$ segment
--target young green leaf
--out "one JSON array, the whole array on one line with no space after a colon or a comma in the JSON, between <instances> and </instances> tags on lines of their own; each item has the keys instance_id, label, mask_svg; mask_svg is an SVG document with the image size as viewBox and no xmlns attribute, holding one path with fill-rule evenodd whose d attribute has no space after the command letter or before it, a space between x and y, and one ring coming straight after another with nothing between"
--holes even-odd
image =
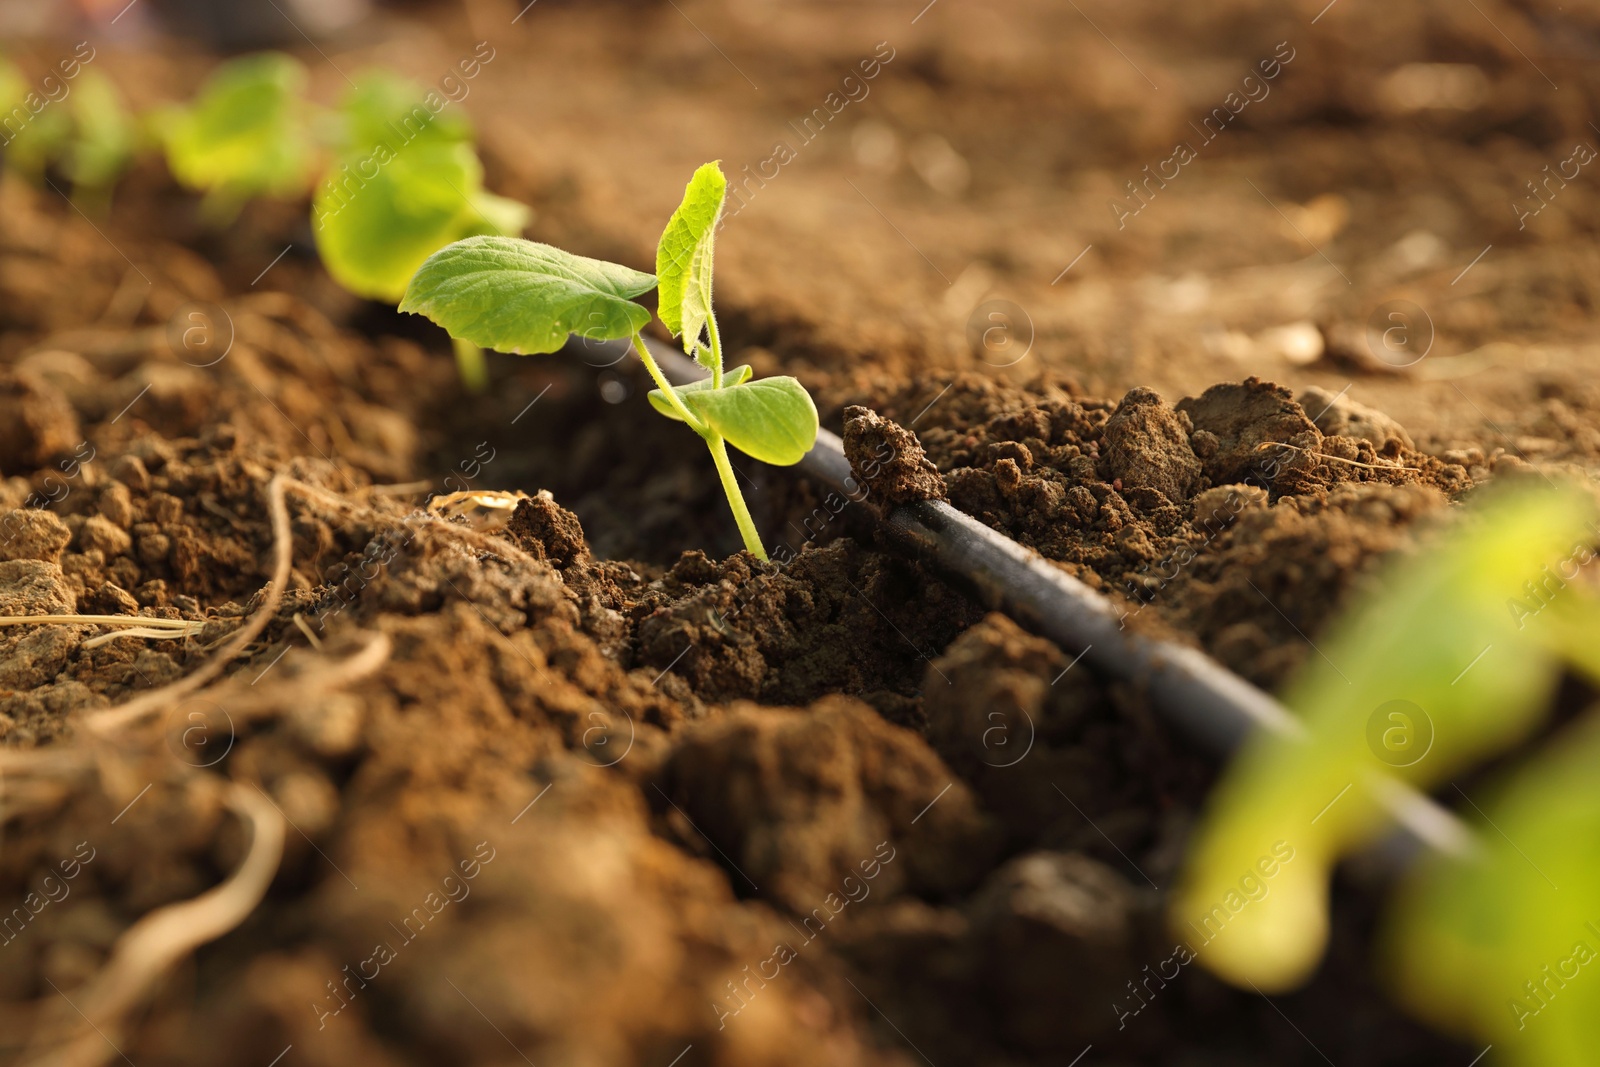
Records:
<instances>
[{"instance_id":1,"label":"young green leaf","mask_svg":"<svg viewBox=\"0 0 1600 1067\"><path fill-rule=\"evenodd\" d=\"M301 98L309 76L300 61L281 53L261 53L224 63L213 74L190 107L169 111L158 124L171 172L182 185L211 193L225 209L255 195L292 196L302 191L309 182L311 161L307 106Z\"/></svg>"},{"instance_id":2,"label":"young green leaf","mask_svg":"<svg viewBox=\"0 0 1600 1067\"><path fill-rule=\"evenodd\" d=\"M1542 719L1560 677L1566 638L1558 624L1560 605L1540 607L1554 568L1581 557L1573 548L1593 536L1594 503L1584 491L1517 487L1485 493L1469 515L1425 553L1391 561L1373 587L1384 592L1337 621L1285 693L1284 703L1299 714L1303 732L1255 737L1232 763L1191 843L1187 868L1169 907L1174 932L1192 942L1204 966L1241 986L1250 983L1265 992L1288 990L1303 981L1321 958L1328 934L1329 878L1339 858L1381 835L1393 820L1383 798L1395 779L1425 789L1448 781L1489 754L1521 739ZM1263 856L1283 859L1282 848L1293 860L1272 865L1270 895L1241 903L1241 874L1253 878Z\"/></svg>"},{"instance_id":3,"label":"young green leaf","mask_svg":"<svg viewBox=\"0 0 1600 1067\"><path fill-rule=\"evenodd\" d=\"M712 311L714 236L726 192L726 180L717 161L700 166L688 183L682 202L670 219L659 241L656 262L659 285L658 315L675 337L681 336L685 352L694 355Z\"/></svg>"},{"instance_id":4,"label":"young green leaf","mask_svg":"<svg viewBox=\"0 0 1600 1067\"><path fill-rule=\"evenodd\" d=\"M522 230L531 214L525 206L482 189L482 167L470 141L471 127L461 116L430 107L430 101L442 109L444 100L414 84L383 72L364 74L362 83L346 97L340 112L340 157L318 186L313 203L314 232L325 265L336 281L357 295L396 303L406 291L407 284L426 258L452 242L476 235L514 235Z\"/></svg>"},{"instance_id":5,"label":"young green leaf","mask_svg":"<svg viewBox=\"0 0 1600 1067\"><path fill-rule=\"evenodd\" d=\"M649 323L649 311L631 300L649 291L657 283L654 276L613 263L577 256L547 245L516 238L481 236L453 243L430 256L412 278L399 307L401 311L422 314L445 328L451 335L494 350L524 354L555 352L572 332L594 341L631 337Z\"/></svg>"},{"instance_id":6,"label":"young green leaf","mask_svg":"<svg viewBox=\"0 0 1600 1067\"><path fill-rule=\"evenodd\" d=\"M1479 791L1468 817L1481 822L1480 848L1469 857L1432 857L1409 874L1387 923L1385 968L1394 991L1431 1023L1493 1043L1502 1063L1516 1067L1590 1067L1600 1035L1600 986L1591 973L1600 954L1600 915L1593 909L1600 896L1600 860L1594 844L1600 840L1600 722L1591 710L1585 720L1566 728L1504 782ZM1594 618L1585 629L1592 644Z\"/></svg>"},{"instance_id":7,"label":"young green leaf","mask_svg":"<svg viewBox=\"0 0 1600 1067\"><path fill-rule=\"evenodd\" d=\"M108 76L95 68L83 70L70 100L74 131L66 152L63 170L79 190L108 190L129 164L139 139L137 124L129 113L117 88Z\"/></svg>"},{"instance_id":8,"label":"young green leaf","mask_svg":"<svg viewBox=\"0 0 1600 1067\"><path fill-rule=\"evenodd\" d=\"M677 390L686 406L731 445L755 459L777 466L796 464L815 444L819 426L817 411L810 396L794 377L777 376L719 389Z\"/></svg>"},{"instance_id":9,"label":"young green leaf","mask_svg":"<svg viewBox=\"0 0 1600 1067\"><path fill-rule=\"evenodd\" d=\"M413 275L428 256L454 241L471 236L517 231L527 222L528 210L515 202L492 196L481 189L482 168L470 144L417 141L379 165L341 164L320 183L313 204L314 233L326 268L338 283L361 297L398 302Z\"/></svg>"},{"instance_id":10,"label":"young green leaf","mask_svg":"<svg viewBox=\"0 0 1600 1067\"><path fill-rule=\"evenodd\" d=\"M28 90L28 84L20 69L7 58L0 56L0 104L8 114L15 106L23 104ZM7 136L15 137L16 130L6 130Z\"/></svg>"},{"instance_id":11,"label":"young green leaf","mask_svg":"<svg viewBox=\"0 0 1600 1067\"><path fill-rule=\"evenodd\" d=\"M336 119L337 131L333 147L337 157L376 154L381 145L395 152L415 142L470 142L473 137L471 125L462 111L449 108L442 97L416 83L380 68L359 72L357 86L343 96Z\"/></svg>"},{"instance_id":12,"label":"young green leaf","mask_svg":"<svg viewBox=\"0 0 1600 1067\"><path fill-rule=\"evenodd\" d=\"M46 168L60 157L71 134L71 118L62 107L56 106L32 87L20 69L7 60L0 59L0 119L6 123L0 132L7 139L4 151L6 165L35 183L41 183Z\"/></svg>"},{"instance_id":13,"label":"young green leaf","mask_svg":"<svg viewBox=\"0 0 1600 1067\"><path fill-rule=\"evenodd\" d=\"M665 394L659 388L648 392L648 400L657 412L676 421L683 421L677 410L668 400ZM723 387L726 388L742 384L752 376L754 370L748 365L742 365L725 373ZM681 397L687 392L707 390L713 388L712 378L705 378L685 385L675 387L674 392Z\"/></svg>"}]
</instances>

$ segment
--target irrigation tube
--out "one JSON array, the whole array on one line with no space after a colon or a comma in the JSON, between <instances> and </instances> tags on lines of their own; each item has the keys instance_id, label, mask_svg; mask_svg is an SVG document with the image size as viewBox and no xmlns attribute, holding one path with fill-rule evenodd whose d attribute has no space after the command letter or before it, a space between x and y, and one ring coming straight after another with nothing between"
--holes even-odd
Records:
<instances>
[{"instance_id":1,"label":"irrigation tube","mask_svg":"<svg viewBox=\"0 0 1600 1067\"><path fill-rule=\"evenodd\" d=\"M1290 737L1302 733L1299 723L1277 700L1193 648L1126 630L1115 606L1106 598L1032 551L942 501L926 501L895 507L885 522L890 545L954 578L988 608L1004 612L1026 628L1049 639L1104 674L1138 684L1147 691L1156 707L1183 732L1219 757L1233 752L1258 728ZM1470 847L1470 834L1453 814L1412 788L1390 778L1379 793L1399 822L1399 832L1381 844L1378 857L1385 865L1406 863L1422 846L1458 853ZM839 436L825 429L798 467L818 483L850 496L859 492ZM708 376L706 371L674 347L646 338L650 351L670 381L683 385ZM608 366L627 354L626 344L573 341L569 346L594 366L596 352L604 352Z\"/></svg>"}]
</instances>

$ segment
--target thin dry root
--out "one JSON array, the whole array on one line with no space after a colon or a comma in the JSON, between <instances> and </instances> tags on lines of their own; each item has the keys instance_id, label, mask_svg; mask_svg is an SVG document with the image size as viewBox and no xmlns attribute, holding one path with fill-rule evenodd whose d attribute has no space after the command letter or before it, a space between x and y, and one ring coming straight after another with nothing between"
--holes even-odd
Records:
<instances>
[{"instance_id":1,"label":"thin dry root","mask_svg":"<svg viewBox=\"0 0 1600 1067\"><path fill-rule=\"evenodd\" d=\"M292 618L293 623L307 639L311 646L319 651L322 647L322 642L299 612L295 612Z\"/></svg>"},{"instance_id":2,"label":"thin dry root","mask_svg":"<svg viewBox=\"0 0 1600 1067\"><path fill-rule=\"evenodd\" d=\"M115 944L107 966L70 1001L85 1023L65 1045L26 1060L23 1067L101 1067L116 1051L104 1031L116 1027L172 966L201 946L235 929L260 904L280 864L285 833L285 820L259 787L229 783L225 801L247 823L251 831L249 851L236 871L223 883L191 900L157 909L130 927Z\"/></svg>"},{"instance_id":3,"label":"thin dry root","mask_svg":"<svg viewBox=\"0 0 1600 1067\"><path fill-rule=\"evenodd\" d=\"M147 691L122 704L87 716L81 724L86 735L103 737L166 708L215 679L268 625L281 603L292 565L292 541L285 493L291 488L312 498L367 512L374 510L280 473L270 482L267 491L269 516L274 537L273 574L263 591L262 604L215 655L190 674L166 686ZM83 769L86 758L79 753L55 749L54 755L65 757L58 762L34 753L0 753L0 770L21 776L42 771L57 776ZM17 623L71 622L173 629L200 625L180 620L163 620L114 616L15 616ZM517 548L450 524L440 524L444 528L487 549L534 562ZM388 655L388 642L384 641L381 649L370 648L356 658L364 663L358 670L366 671L366 653L376 653L376 663Z\"/></svg>"},{"instance_id":4,"label":"thin dry root","mask_svg":"<svg viewBox=\"0 0 1600 1067\"><path fill-rule=\"evenodd\" d=\"M68 624L147 627L153 629L184 631L203 628L203 622L132 615L73 615L0 616L0 626L18 625Z\"/></svg>"},{"instance_id":5,"label":"thin dry root","mask_svg":"<svg viewBox=\"0 0 1600 1067\"><path fill-rule=\"evenodd\" d=\"M1283 442L1268 442L1258 446L1257 451L1278 447L1286 448L1299 453L1317 458L1371 470L1409 472L1420 473L1420 469L1396 465L1372 464L1306 449Z\"/></svg>"},{"instance_id":6,"label":"thin dry root","mask_svg":"<svg viewBox=\"0 0 1600 1067\"><path fill-rule=\"evenodd\" d=\"M227 696L228 711L243 721L280 712L283 708L313 706L329 692L342 689L374 672L387 661L392 649L391 639L386 634L368 632L361 635L365 646L343 659L334 661L324 656L314 660L290 680L284 683L243 686L230 690Z\"/></svg>"},{"instance_id":7,"label":"thin dry root","mask_svg":"<svg viewBox=\"0 0 1600 1067\"><path fill-rule=\"evenodd\" d=\"M0 626L25 625L94 625L118 628L111 633L99 635L83 642L84 649L92 649L123 637L135 637L149 639L180 639L199 634L205 628L206 622L137 616L85 615L39 615L35 616L0 616Z\"/></svg>"}]
</instances>

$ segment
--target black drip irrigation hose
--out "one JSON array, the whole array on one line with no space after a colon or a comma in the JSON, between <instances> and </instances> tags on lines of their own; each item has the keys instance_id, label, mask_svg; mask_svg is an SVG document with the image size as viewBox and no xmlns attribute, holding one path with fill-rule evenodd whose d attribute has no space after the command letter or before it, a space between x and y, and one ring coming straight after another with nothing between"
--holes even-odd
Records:
<instances>
[{"instance_id":1,"label":"black drip irrigation hose","mask_svg":"<svg viewBox=\"0 0 1600 1067\"><path fill-rule=\"evenodd\" d=\"M1142 686L1158 710L1194 741L1221 758L1236 750L1256 729L1291 737L1303 732L1298 722L1276 699L1231 672L1195 648L1129 631L1114 603L1032 551L940 500L896 506L884 522L888 545L954 579L987 608L1005 613L1025 628L1047 638L1103 674ZM1397 830L1370 856L1382 868L1406 865L1424 846L1458 854L1470 848L1470 834L1454 815L1411 787L1388 778L1377 791L1398 821ZM862 488L853 475L839 436L823 428L813 448L797 466L823 486L855 498ZM707 377L708 372L675 348L646 337L647 346L669 380L681 385ZM587 342L575 340L568 347L591 355L598 350L610 357L627 355L625 342Z\"/></svg>"}]
</instances>

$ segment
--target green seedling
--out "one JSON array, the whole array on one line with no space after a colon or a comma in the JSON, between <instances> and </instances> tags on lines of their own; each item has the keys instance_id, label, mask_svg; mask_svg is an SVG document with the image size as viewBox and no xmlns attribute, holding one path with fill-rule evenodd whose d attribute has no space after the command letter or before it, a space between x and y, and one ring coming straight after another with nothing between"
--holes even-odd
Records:
<instances>
[{"instance_id":1,"label":"green seedling","mask_svg":"<svg viewBox=\"0 0 1600 1067\"><path fill-rule=\"evenodd\" d=\"M235 217L247 199L257 196L293 198L307 189L315 161L311 124L312 109L304 97L308 76L302 63L282 53L262 53L223 63L207 81L191 105L169 109L155 116L155 129L164 146L169 169L180 184L203 193L202 214L215 225L224 225Z\"/></svg>"},{"instance_id":2,"label":"green seedling","mask_svg":"<svg viewBox=\"0 0 1600 1067\"><path fill-rule=\"evenodd\" d=\"M54 168L73 183L73 201L86 211L102 213L109 204L110 190L131 161L139 140L139 125L127 109L113 81L98 69L82 69L73 79L68 94L49 100L31 90L17 68L0 60L0 119L7 120L0 141L6 141L9 165L37 185L45 181L47 169Z\"/></svg>"},{"instance_id":3,"label":"green seedling","mask_svg":"<svg viewBox=\"0 0 1600 1067\"><path fill-rule=\"evenodd\" d=\"M1497 1063L1528 1067L1590 1067L1600 1040L1600 787L1600 723L1591 711L1587 721L1569 727L1498 789L1474 790L1482 845L1475 856L1430 861L1408 879L1387 922L1385 945L1390 983L1402 1000L1433 1024L1495 1046Z\"/></svg>"},{"instance_id":4,"label":"green seedling","mask_svg":"<svg viewBox=\"0 0 1600 1067\"><path fill-rule=\"evenodd\" d=\"M408 283L426 258L452 242L476 235L514 236L525 227L532 213L523 204L486 192L470 126L459 114L428 109L420 87L381 72L372 72L346 98L339 115L341 129L335 162L318 186L312 207L313 228L324 264L335 281L360 296L395 303L405 294ZM464 382L477 391L487 386L487 372L481 349L467 338L457 338L456 353Z\"/></svg>"},{"instance_id":5,"label":"green seedling","mask_svg":"<svg viewBox=\"0 0 1600 1067\"><path fill-rule=\"evenodd\" d=\"M35 185L42 184L46 171L62 154L71 135L72 121L64 105L42 98L33 88L21 70L7 60L0 59L0 142L3 142L6 165Z\"/></svg>"},{"instance_id":6,"label":"green seedling","mask_svg":"<svg viewBox=\"0 0 1600 1067\"><path fill-rule=\"evenodd\" d=\"M1388 799L1398 783L1431 790L1522 739L1544 719L1566 664L1600 677L1600 657L1593 640L1596 606L1579 587L1565 588L1593 555L1594 503L1584 491L1540 487L1487 491L1457 526L1424 553L1391 563L1373 587L1383 591L1337 622L1283 696L1304 729L1292 736L1259 736L1239 755L1210 801L1171 908L1172 930L1191 944L1201 964L1237 984L1270 993L1294 988L1308 978L1326 947L1331 868L1341 858L1379 839L1394 823ZM1483 979L1481 969L1456 963L1489 958L1537 918L1511 918L1495 909L1515 908L1513 897L1488 908L1490 879L1486 875L1435 918L1434 931L1409 944L1457 942L1454 951L1414 965L1435 978L1427 988L1446 1001L1454 989ZM1573 844L1588 867L1587 881L1574 877L1579 902L1592 903L1581 887L1600 885L1600 855L1594 848L1600 815L1591 764L1589 785L1568 814L1547 816L1591 825ZM1590 945L1600 952L1600 934L1590 933ZM1530 830L1527 842L1551 840Z\"/></svg>"},{"instance_id":7,"label":"green seedling","mask_svg":"<svg viewBox=\"0 0 1600 1067\"><path fill-rule=\"evenodd\" d=\"M139 124L124 105L121 94L109 77L96 69L85 69L79 76L69 103L73 129L61 162L61 170L73 182L75 199L90 208L103 212L108 208L111 190L131 162L140 140Z\"/></svg>"},{"instance_id":8,"label":"green seedling","mask_svg":"<svg viewBox=\"0 0 1600 1067\"><path fill-rule=\"evenodd\" d=\"M1496 1045L1498 1061L1520 1067L1588 1067L1600 1042L1600 835L1600 716L1592 706L1581 719L1566 725L1527 760L1478 793L1469 813L1479 832L1479 846L1469 855L1430 858L1408 877L1386 922L1383 941L1390 984L1410 1007L1439 1026ZM1593 687L1600 683L1600 601L1578 575L1582 566L1595 558L1592 525L1562 559L1507 601L1507 609L1540 644L1559 653L1565 665Z\"/></svg>"},{"instance_id":9,"label":"green seedling","mask_svg":"<svg viewBox=\"0 0 1600 1067\"><path fill-rule=\"evenodd\" d=\"M760 560L768 558L735 477L727 451L728 444L760 461L781 466L796 464L813 447L818 431L818 415L810 396L795 378L785 376L752 380L749 366L726 371L711 299L715 233L726 193L726 180L716 162L698 169L658 243L656 276L608 262L577 256L544 244L502 237L475 237L450 245L426 259L406 290L399 310L425 315L459 339L499 351L523 354L556 352L575 333L590 341L627 339L658 386L648 397L655 410L690 427L705 440L747 549ZM689 386L672 387L647 349L641 332L651 319L648 310L633 301L659 285L658 311L663 322L711 375Z\"/></svg>"}]
</instances>

